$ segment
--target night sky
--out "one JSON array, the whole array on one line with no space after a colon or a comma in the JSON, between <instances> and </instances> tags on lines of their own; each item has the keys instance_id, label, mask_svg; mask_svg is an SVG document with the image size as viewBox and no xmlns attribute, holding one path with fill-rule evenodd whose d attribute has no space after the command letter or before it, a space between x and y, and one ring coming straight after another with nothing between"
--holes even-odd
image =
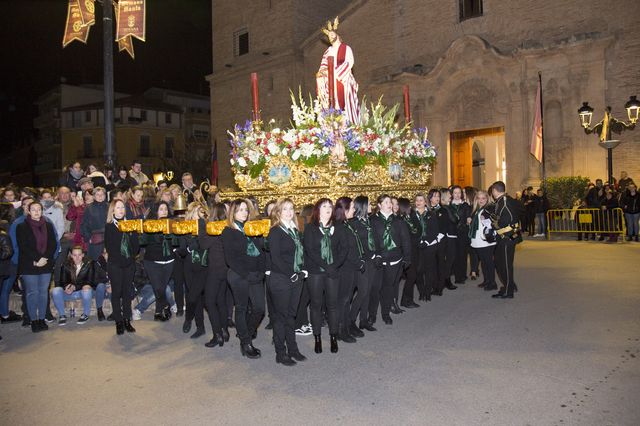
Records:
<instances>
[{"instance_id":1,"label":"night sky","mask_svg":"<svg viewBox=\"0 0 640 426\"><path fill-rule=\"evenodd\" d=\"M0 23L0 38L3 42L0 63L0 139L3 145L20 144L33 132L32 121L37 112L32 102L65 78L68 84L102 83L102 5L96 1L96 23L91 29L87 45L75 41L62 50L62 43L68 0L1 0L2 9ZM133 60L124 52L119 53L114 41L115 90L134 94L156 86L208 95L208 84L204 78L212 70L211 31L211 0L147 0L147 12L146 43L133 39L137 59Z\"/></svg>"}]
</instances>

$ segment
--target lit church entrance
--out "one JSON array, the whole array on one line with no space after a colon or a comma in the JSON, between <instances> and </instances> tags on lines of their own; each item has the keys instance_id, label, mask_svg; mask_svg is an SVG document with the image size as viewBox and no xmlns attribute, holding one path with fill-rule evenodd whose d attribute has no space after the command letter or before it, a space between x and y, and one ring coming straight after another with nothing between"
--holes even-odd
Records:
<instances>
[{"instance_id":1,"label":"lit church entrance","mask_svg":"<svg viewBox=\"0 0 640 426\"><path fill-rule=\"evenodd\" d=\"M504 127L492 127L494 128L477 129L454 132L449 134L450 146L450 182L455 185L463 186L472 186L486 190L489 185L497 180L506 180L505 138Z\"/></svg>"}]
</instances>

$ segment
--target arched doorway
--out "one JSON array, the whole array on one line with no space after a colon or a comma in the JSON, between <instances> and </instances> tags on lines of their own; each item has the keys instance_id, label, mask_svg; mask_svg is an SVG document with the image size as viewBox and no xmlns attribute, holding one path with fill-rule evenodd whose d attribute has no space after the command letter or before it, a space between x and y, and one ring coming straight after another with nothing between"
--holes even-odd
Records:
<instances>
[{"instance_id":1,"label":"arched doorway","mask_svg":"<svg viewBox=\"0 0 640 426\"><path fill-rule=\"evenodd\" d=\"M453 132L449 134L450 146L450 156L451 184L463 186L472 186L483 189L491 183L497 180L505 180L506 176L505 163L505 136L504 127L486 128Z\"/></svg>"}]
</instances>

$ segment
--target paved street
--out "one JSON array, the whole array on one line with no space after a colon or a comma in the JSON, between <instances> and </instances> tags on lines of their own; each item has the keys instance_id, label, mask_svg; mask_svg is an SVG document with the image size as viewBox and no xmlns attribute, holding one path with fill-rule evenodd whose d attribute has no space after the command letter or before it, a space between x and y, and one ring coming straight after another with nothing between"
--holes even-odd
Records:
<instances>
[{"instance_id":1,"label":"paved street","mask_svg":"<svg viewBox=\"0 0 640 426\"><path fill-rule=\"evenodd\" d=\"M257 424L468 425L638 425L640 421L640 276L638 272L639 244L609 244L586 242L528 240L517 251L516 276L520 291L514 301L493 300L471 281L420 308L395 316L393 326L377 323L378 331L368 334L356 344L341 343L339 354L329 354L327 333L324 354L314 355L311 336L299 338L302 351L310 360L291 369L275 364L269 333L261 330L255 345L263 350L263 359L252 361L241 357L236 338L222 348L206 349L204 337L194 341L181 333L181 322L173 318L169 324L154 323L148 311L143 321L134 322L139 333L117 337L112 323L98 323L95 317L83 327L71 322L64 330L50 324L52 331L34 334L18 325L1 326L0 361L1 425L137 424Z\"/></svg>"}]
</instances>

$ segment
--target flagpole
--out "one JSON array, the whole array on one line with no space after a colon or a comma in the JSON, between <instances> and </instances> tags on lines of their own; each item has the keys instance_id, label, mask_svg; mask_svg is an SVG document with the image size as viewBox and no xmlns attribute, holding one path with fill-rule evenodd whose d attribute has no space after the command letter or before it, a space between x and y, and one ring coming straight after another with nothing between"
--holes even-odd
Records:
<instances>
[{"instance_id":1,"label":"flagpole","mask_svg":"<svg viewBox=\"0 0 640 426\"><path fill-rule=\"evenodd\" d=\"M115 167L114 132L114 81L113 58L113 6L111 0L103 0L103 65L104 113L104 124L105 162L107 166Z\"/></svg>"},{"instance_id":2,"label":"flagpole","mask_svg":"<svg viewBox=\"0 0 640 426\"><path fill-rule=\"evenodd\" d=\"M541 131L542 151L542 189L546 194L546 170L545 166L546 158L545 152L544 131L544 124L543 109L544 111L543 104L543 98L542 81L541 72L538 72L540 92L540 109L541 125L542 133Z\"/></svg>"}]
</instances>

